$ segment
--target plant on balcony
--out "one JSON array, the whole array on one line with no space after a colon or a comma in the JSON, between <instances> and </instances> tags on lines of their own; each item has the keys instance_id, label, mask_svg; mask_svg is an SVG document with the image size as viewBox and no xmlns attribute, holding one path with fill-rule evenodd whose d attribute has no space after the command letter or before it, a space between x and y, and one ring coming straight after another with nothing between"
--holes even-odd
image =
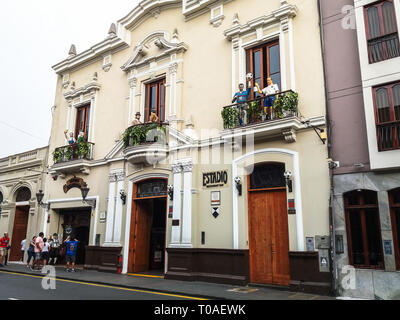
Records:
<instances>
[{"instance_id":1,"label":"plant on balcony","mask_svg":"<svg viewBox=\"0 0 400 320\"><path fill-rule=\"evenodd\" d=\"M275 102L274 107L276 117L281 118L288 114L294 115L293 114L297 113L298 107L298 93L294 92L290 92L283 94L278 97Z\"/></svg>"},{"instance_id":2,"label":"plant on balcony","mask_svg":"<svg viewBox=\"0 0 400 320\"><path fill-rule=\"evenodd\" d=\"M225 107L221 113L223 120L223 125L225 129L232 129L239 125L239 112L237 108L235 107Z\"/></svg>"},{"instance_id":3,"label":"plant on balcony","mask_svg":"<svg viewBox=\"0 0 400 320\"><path fill-rule=\"evenodd\" d=\"M54 163L57 163L61 161L64 155L63 150L61 148L57 148L53 153L53 159Z\"/></svg>"},{"instance_id":4,"label":"plant on balcony","mask_svg":"<svg viewBox=\"0 0 400 320\"><path fill-rule=\"evenodd\" d=\"M79 142L78 141L76 152L79 159L89 159L90 155L90 144L87 142L83 140Z\"/></svg>"},{"instance_id":5,"label":"plant on balcony","mask_svg":"<svg viewBox=\"0 0 400 320\"><path fill-rule=\"evenodd\" d=\"M147 124L137 125L131 127L127 129L123 135L124 147L134 146L139 145L145 143L158 142L158 137L165 137L166 133L166 127L162 126L158 123L151 123ZM156 129L156 132L152 131Z\"/></svg>"},{"instance_id":6,"label":"plant on balcony","mask_svg":"<svg viewBox=\"0 0 400 320\"><path fill-rule=\"evenodd\" d=\"M73 158L73 148L71 146L67 146L64 151L64 155L67 161L72 160Z\"/></svg>"},{"instance_id":7,"label":"plant on balcony","mask_svg":"<svg viewBox=\"0 0 400 320\"><path fill-rule=\"evenodd\" d=\"M249 104L249 106L247 112L247 123L254 123L258 122L262 120L262 114L263 108L262 110L261 100L256 100L258 101L251 101Z\"/></svg>"}]
</instances>

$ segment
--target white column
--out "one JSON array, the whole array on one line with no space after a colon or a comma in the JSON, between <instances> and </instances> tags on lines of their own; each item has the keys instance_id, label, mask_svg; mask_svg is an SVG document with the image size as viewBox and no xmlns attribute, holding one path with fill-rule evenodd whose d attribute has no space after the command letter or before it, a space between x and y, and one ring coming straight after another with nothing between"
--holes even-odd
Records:
<instances>
[{"instance_id":1,"label":"white column","mask_svg":"<svg viewBox=\"0 0 400 320\"><path fill-rule=\"evenodd\" d=\"M127 125L128 127L130 126L133 119L134 119L135 107L135 90L137 83L137 78L133 77L132 77L128 79L129 83L130 90L129 99L129 104L128 121ZM141 110L136 110L139 111Z\"/></svg>"},{"instance_id":2,"label":"white column","mask_svg":"<svg viewBox=\"0 0 400 320\"><path fill-rule=\"evenodd\" d=\"M108 198L108 203L106 221L106 232L104 245L107 246L112 245L113 239L114 214L115 202L115 190L116 180L115 175L111 175L109 176L110 180Z\"/></svg>"},{"instance_id":3,"label":"white column","mask_svg":"<svg viewBox=\"0 0 400 320\"><path fill-rule=\"evenodd\" d=\"M193 165L190 161L190 163L185 163L182 165L184 174L184 183L183 206L182 229L182 246L187 247L192 247L192 188L192 173Z\"/></svg>"},{"instance_id":4,"label":"white column","mask_svg":"<svg viewBox=\"0 0 400 320\"><path fill-rule=\"evenodd\" d=\"M174 178L173 209L173 221L179 221L179 225L175 226L173 225L171 229L171 246L175 246L180 244L181 228L181 178L182 168L180 164L176 165L173 165L172 168L174 174Z\"/></svg>"},{"instance_id":5,"label":"white column","mask_svg":"<svg viewBox=\"0 0 400 320\"><path fill-rule=\"evenodd\" d=\"M45 209L44 220L43 229L42 233L43 232L45 237L46 237L47 227L48 222L47 224L47 222L49 214L49 206L50 205L46 204Z\"/></svg>"},{"instance_id":6,"label":"white column","mask_svg":"<svg viewBox=\"0 0 400 320\"><path fill-rule=\"evenodd\" d=\"M117 174L117 182L118 180L117 187L116 202L115 219L114 224L113 241L114 245L119 246L121 246L121 242L122 222L123 204L120 195L120 191L123 190L124 184L124 172L122 171Z\"/></svg>"},{"instance_id":7,"label":"white column","mask_svg":"<svg viewBox=\"0 0 400 320\"><path fill-rule=\"evenodd\" d=\"M296 91L295 73L294 56L294 50L293 31L293 27L292 20L293 19L289 18L288 22L289 30L288 28L289 44L289 49L290 69L291 87L290 89L294 91Z\"/></svg>"}]
</instances>

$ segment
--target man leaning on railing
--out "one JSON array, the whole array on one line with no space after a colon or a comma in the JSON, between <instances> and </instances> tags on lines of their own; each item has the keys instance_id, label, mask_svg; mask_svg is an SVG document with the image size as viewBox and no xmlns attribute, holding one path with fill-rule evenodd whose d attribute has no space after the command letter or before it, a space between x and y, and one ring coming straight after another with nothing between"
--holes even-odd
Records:
<instances>
[{"instance_id":1,"label":"man leaning on railing","mask_svg":"<svg viewBox=\"0 0 400 320\"><path fill-rule=\"evenodd\" d=\"M239 113L239 123L241 126L245 125L246 112L245 108L247 107L247 103L246 102L251 92L251 82L252 74L248 74L246 77L248 81L247 91L244 91L244 84L242 83L239 84L239 91L235 93L234 98L233 96L232 103L238 102L237 106Z\"/></svg>"}]
</instances>

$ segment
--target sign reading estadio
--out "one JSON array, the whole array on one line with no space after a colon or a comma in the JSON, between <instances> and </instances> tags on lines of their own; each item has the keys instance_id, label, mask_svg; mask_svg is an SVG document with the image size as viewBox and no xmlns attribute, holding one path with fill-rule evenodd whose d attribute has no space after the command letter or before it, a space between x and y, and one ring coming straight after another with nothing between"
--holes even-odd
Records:
<instances>
[{"instance_id":1,"label":"sign reading estadio","mask_svg":"<svg viewBox=\"0 0 400 320\"><path fill-rule=\"evenodd\" d=\"M223 186L227 184L228 180L228 175L227 171L223 170L224 171L213 172L207 173L203 173L203 187L208 187L206 188L212 187Z\"/></svg>"}]
</instances>

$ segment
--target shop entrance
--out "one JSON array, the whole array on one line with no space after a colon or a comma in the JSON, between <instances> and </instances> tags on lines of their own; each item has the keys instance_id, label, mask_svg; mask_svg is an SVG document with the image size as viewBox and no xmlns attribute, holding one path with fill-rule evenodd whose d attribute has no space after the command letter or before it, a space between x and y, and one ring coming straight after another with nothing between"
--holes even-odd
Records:
<instances>
[{"instance_id":1,"label":"shop entrance","mask_svg":"<svg viewBox=\"0 0 400 320\"><path fill-rule=\"evenodd\" d=\"M15 212L13 232L12 234L11 249L9 259L11 261L19 261L21 258L21 241L26 239L27 233L27 229L29 216L29 212L30 206L17 206ZM29 241L26 242L29 243Z\"/></svg>"},{"instance_id":2,"label":"shop entrance","mask_svg":"<svg viewBox=\"0 0 400 320\"><path fill-rule=\"evenodd\" d=\"M76 264L85 264L85 248L89 243L90 222L91 214L91 208L75 208L73 209L68 209L60 210L60 214L62 217L63 223L61 224L63 236L62 241L64 241L69 235L72 239L73 236L79 241L77 249L76 258Z\"/></svg>"},{"instance_id":3,"label":"shop entrance","mask_svg":"<svg viewBox=\"0 0 400 320\"><path fill-rule=\"evenodd\" d=\"M134 273L143 272L147 272L159 274L163 274L163 270L165 261L166 213L167 200L166 193L166 180L162 179L148 180L139 184L135 185L132 212L131 224L129 264L128 272Z\"/></svg>"},{"instance_id":4,"label":"shop entrance","mask_svg":"<svg viewBox=\"0 0 400 320\"><path fill-rule=\"evenodd\" d=\"M253 173L248 178L248 191L249 237L250 271L250 281L254 283L258 283L282 285L288 286L290 281L289 264L289 247L288 224L288 217L286 187L284 176L285 169L284 164L276 163L267 163L255 167Z\"/></svg>"}]
</instances>

